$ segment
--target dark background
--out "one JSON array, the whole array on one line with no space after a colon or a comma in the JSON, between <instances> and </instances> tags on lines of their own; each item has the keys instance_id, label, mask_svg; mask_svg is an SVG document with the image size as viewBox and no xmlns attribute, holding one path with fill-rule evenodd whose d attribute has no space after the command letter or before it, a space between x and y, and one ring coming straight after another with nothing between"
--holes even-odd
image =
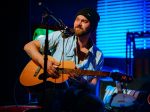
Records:
<instances>
[{"instance_id":1,"label":"dark background","mask_svg":"<svg viewBox=\"0 0 150 112\"><path fill-rule=\"evenodd\" d=\"M19 82L19 77L23 69L30 59L24 51L23 48L25 44L33 39L33 35L35 28L41 26L41 20L43 12L43 11L42 7L38 5L39 2L42 3L42 6L48 7L50 11L52 11L55 16L63 20L63 21L67 26L72 27L73 25L74 17L77 11L82 8L87 7L91 7L96 8L97 0L88 0L90 1L84 0L37 0L17 0L15 1L6 1L3 3L1 3L0 16L1 34L2 34L0 38L1 51L0 56L1 54L1 70L2 70L0 74L0 105L24 104L28 104L28 98L29 93L28 89L22 86ZM105 65L109 67L107 69L111 70L116 68L120 68L121 70L125 70L126 64L125 59L113 59L109 58L111 59L105 59ZM107 82L105 86L113 82ZM102 87L104 93L104 87Z\"/></svg>"}]
</instances>

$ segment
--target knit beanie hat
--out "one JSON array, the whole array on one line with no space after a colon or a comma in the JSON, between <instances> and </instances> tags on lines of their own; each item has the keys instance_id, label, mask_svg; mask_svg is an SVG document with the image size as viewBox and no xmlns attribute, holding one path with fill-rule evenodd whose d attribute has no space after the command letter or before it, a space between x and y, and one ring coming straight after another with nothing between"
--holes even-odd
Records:
<instances>
[{"instance_id":1,"label":"knit beanie hat","mask_svg":"<svg viewBox=\"0 0 150 112\"><path fill-rule=\"evenodd\" d=\"M100 17L96 10L92 8L84 8L80 10L79 10L76 15L76 17L79 15L83 15L84 16L89 20L93 29L94 30L95 30L97 26L100 19Z\"/></svg>"}]
</instances>

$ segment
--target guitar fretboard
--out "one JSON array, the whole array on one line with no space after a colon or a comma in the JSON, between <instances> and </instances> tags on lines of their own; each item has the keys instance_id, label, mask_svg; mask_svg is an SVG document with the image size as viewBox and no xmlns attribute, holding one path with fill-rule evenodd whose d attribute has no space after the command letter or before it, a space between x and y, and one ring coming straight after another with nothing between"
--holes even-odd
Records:
<instances>
[{"instance_id":1,"label":"guitar fretboard","mask_svg":"<svg viewBox=\"0 0 150 112\"><path fill-rule=\"evenodd\" d=\"M61 73L74 73L78 75L82 75L91 76L101 76L101 77L105 76L109 76L110 74L110 72L108 72L104 71L106 72L100 71L87 70L75 69L62 68L58 68L58 72Z\"/></svg>"}]
</instances>

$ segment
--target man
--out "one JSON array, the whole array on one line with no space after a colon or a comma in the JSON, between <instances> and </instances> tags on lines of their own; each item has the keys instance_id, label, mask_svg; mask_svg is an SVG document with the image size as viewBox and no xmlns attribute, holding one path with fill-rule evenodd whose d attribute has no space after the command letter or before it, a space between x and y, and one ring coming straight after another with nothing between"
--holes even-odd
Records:
<instances>
[{"instance_id":1,"label":"man","mask_svg":"<svg viewBox=\"0 0 150 112\"><path fill-rule=\"evenodd\" d=\"M78 69L81 70L87 70L100 71L102 67L103 63L103 55L101 51L95 46L92 40L93 33L94 33L97 27L100 17L96 11L94 9L90 8L85 8L78 11L74 22L74 35L71 36L67 38L63 38L63 35L62 31L56 31L48 35L48 49L52 58L47 60L47 73L51 75L51 77L57 80L58 77L60 77L58 71L59 66L62 65L63 67L63 62L68 61L73 61L75 65L74 69L78 71ZM76 98L81 99L88 99L92 98L95 93L96 89L96 85L98 84L98 78L96 74L92 76L87 76L87 75L83 73L73 72L69 72L68 80L62 81L62 83L60 84L56 84L53 96L55 94L56 96L56 91L57 89L60 93L60 90L64 91L64 88L58 87L58 85L61 85L65 83L66 87L65 96L57 97L58 100L62 99L64 106L68 104L69 102L70 106L71 107L68 107L63 108L69 111L69 109L73 111L73 109L86 108L84 106L80 107L79 108L79 101L72 101L74 100L72 99L77 100ZM26 52L36 64L40 66L44 69L44 57L42 53L43 53L45 44L45 35L40 35L37 40L34 40L28 43L23 47ZM51 101L55 101L54 102L49 104L49 106L51 106L51 111L57 112L58 107L55 106L57 100L52 98L54 98L55 97L50 97ZM102 109L102 104L98 101L100 105ZM63 80L63 77L59 79ZM93 95L87 95L90 94L93 93ZM78 105L74 106L74 104L78 104ZM66 100L64 99L62 98L66 98ZM79 110L75 110L77 111L79 112ZM83 97L88 96L85 98Z\"/></svg>"}]
</instances>

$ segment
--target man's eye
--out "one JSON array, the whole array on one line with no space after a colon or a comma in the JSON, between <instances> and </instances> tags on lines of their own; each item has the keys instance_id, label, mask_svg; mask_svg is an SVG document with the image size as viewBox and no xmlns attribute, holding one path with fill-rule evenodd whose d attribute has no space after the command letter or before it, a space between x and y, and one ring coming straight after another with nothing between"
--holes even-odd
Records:
<instances>
[{"instance_id":1,"label":"man's eye","mask_svg":"<svg viewBox=\"0 0 150 112\"><path fill-rule=\"evenodd\" d=\"M88 21L87 20L83 20L84 23L88 23Z\"/></svg>"}]
</instances>

